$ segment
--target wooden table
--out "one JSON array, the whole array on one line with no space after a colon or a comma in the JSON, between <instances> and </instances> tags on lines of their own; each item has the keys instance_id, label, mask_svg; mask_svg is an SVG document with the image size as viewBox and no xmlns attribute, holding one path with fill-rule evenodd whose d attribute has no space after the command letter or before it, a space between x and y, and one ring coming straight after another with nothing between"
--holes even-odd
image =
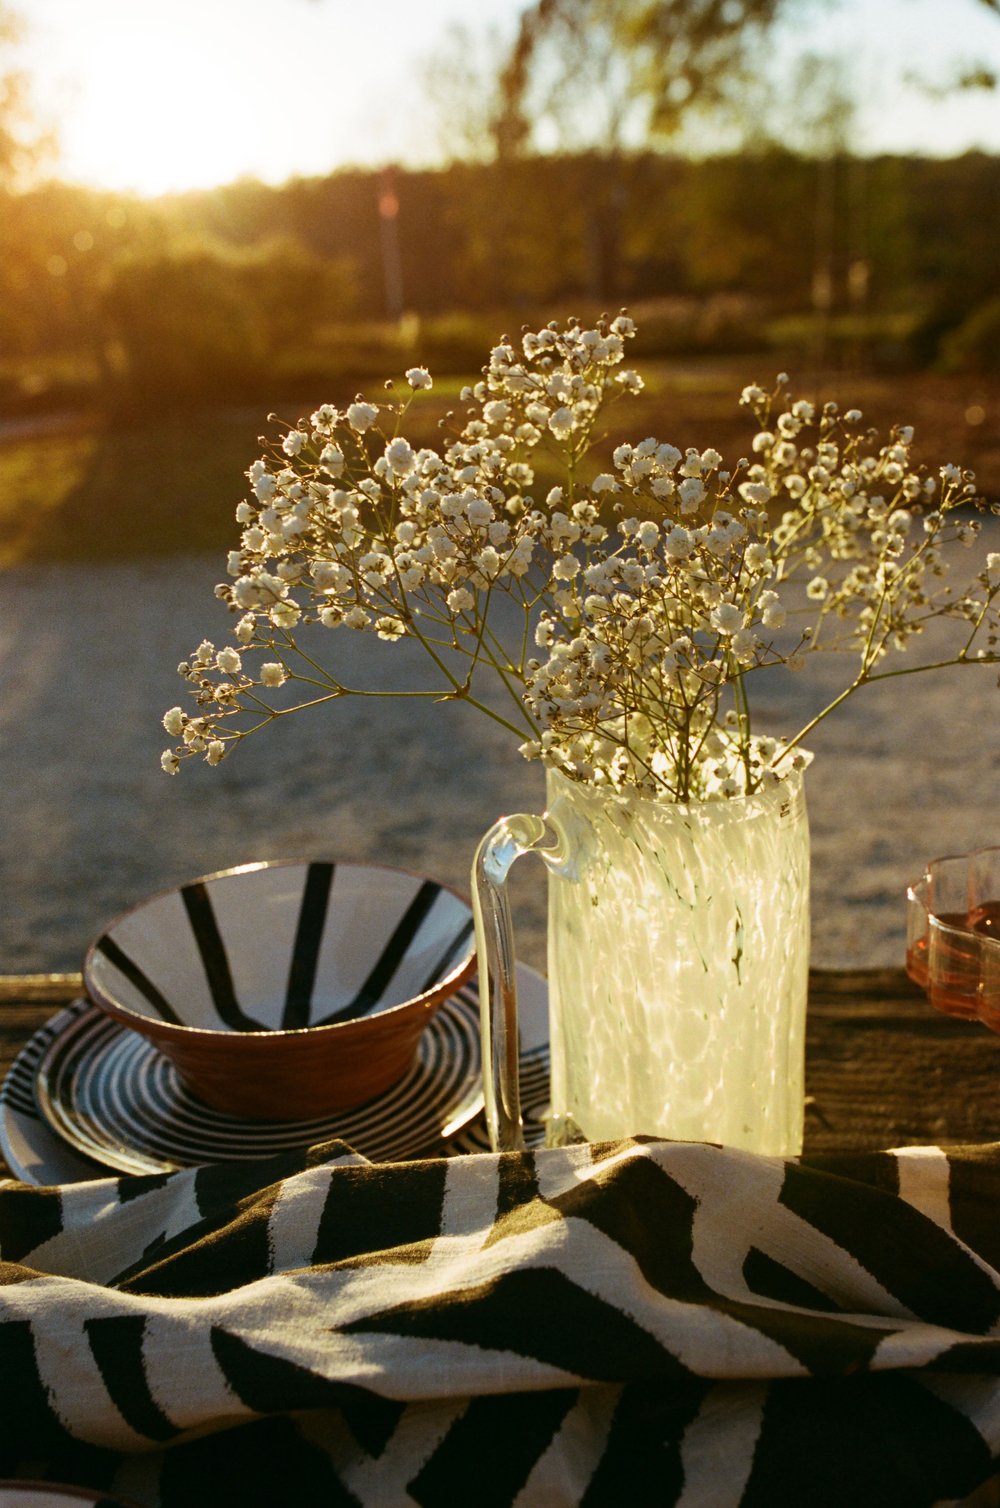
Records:
<instances>
[{"instance_id":1,"label":"wooden table","mask_svg":"<svg viewBox=\"0 0 1000 1508\"><path fill-rule=\"evenodd\" d=\"M819 1153L933 1143L944 1145L1000 1140L1000 1038L980 1025L947 1019L931 1009L922 993L898 970L812 971L807 1038L807 1084L806 1151ZM28 1036L54 1012L81 992L80 976L66 975L0 976L0 1076Z\"/></svg>"}]
</instances>

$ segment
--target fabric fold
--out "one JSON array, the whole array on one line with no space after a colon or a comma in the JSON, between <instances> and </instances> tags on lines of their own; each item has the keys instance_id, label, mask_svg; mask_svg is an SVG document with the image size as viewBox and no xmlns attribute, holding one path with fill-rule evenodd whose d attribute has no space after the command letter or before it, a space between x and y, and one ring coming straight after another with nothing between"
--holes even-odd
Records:
<instances>
[{"instance_id":1,"label":"fabric fold","mask_svg":"<svg viewBox=\"0 0 1000 1508\"><path fill-rule=\"evenodd\" d=\"M196 1501L238 1455L241 1505L493 1503L554 1508L559 1504L931 1503L965 1496L989 1476L1000 1451L1000 1277L995 1269L1000 1145L781 1161L712 1146L645 1140L373 1166L339 1143L256 1163L233 1163L149 1178L109 1178L48 1191L9 1184L0 1195L0 1473L82 1482L166 1508ZM281 1497L268 1457L280 1439L298 1495Z\"/></svg>"}]
</instances>

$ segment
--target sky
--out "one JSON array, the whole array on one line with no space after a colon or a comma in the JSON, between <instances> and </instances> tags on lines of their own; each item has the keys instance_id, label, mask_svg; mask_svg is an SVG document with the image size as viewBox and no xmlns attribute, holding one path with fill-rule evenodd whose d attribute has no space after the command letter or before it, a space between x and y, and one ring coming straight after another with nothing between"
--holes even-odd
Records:
<instances>
[{"instance_id":1,"label":"sky","mask_svg":"<svg viewBox=\"0 0 1000 1508\"><path fill-rule=\"evenodd\" d=\"M440 113L428 98L425 65L445 48L450 27L511 36L523 0L245 0L8 0L27 26L20 59L33 77L35 103L61 136L60 177L94 186L147 193L211 186L247 175L275 184L296 176L323 175L341 166L396 162L425 165L441 159ZM973 0L812 0L801 25L781 43L789 54L802 48L839 57L862 97L854 127L854 145L863 152L894 151L951 155L973 147L1000 152L1000 92L938 99L903 81L908 73L938 85L969 61L987 62L1000 73L1000 16Z\"/></svg>"}]
</instances>

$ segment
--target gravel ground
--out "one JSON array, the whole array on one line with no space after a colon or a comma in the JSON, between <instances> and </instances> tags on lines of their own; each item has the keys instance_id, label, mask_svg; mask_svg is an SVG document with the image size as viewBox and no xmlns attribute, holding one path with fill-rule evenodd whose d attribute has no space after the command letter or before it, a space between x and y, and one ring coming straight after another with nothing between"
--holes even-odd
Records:
<instances>
[{"instance_id":1,"label":"gravel ground","mask_svg":"<svg viewBox=\"0 0 1000 1508\"><path fill-rule=\"evenodd\" d=\"M226 618L210 593L221 563L200 556L103 566L45 565L5 573L0 631L0 972L77 969L87 944L105 921L153 891L241 861L291 856L380 860L415 868L467 889L469 863L478 837L503 811L541 809L542 775L516 755L508 736L479 714L421 701L355 699L294 718L251 741L217 771L192 762L173 780L159 772L162 710L185 699L174 668L204 634L224 640ZM903 960L905 887L931 856L1000 841L1000 824L991 817L1000 788L999 695L994 672L972 669L899 679L854 697L809 740L816 757L807 782L813 839L813 963L822 966L892 965ZM814 662L805 673L766 690L770 729L791 732L839 686L845 664ZM540 866L521 865L515 886L523 957L542 964L544 880ZM379 676L404 674L410 646L392 647L374 666ZM342 635L348 655L370 655L370 640Z\"/></svg>"}]
</instances>

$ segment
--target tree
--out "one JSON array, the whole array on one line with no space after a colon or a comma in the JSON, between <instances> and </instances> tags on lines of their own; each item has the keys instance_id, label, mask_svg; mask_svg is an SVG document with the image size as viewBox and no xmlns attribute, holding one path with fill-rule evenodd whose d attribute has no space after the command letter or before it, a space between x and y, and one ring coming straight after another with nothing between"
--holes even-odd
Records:
<instances>
[{"instance_id":1,"label":"tree","mask_svg":"<svg viewBox=\"0 0 1000 1508\"><path fill-rule=\"evenodd\" d=\"M706 117L717 126L741 120L752 128L759 103L748 86L763 75L773 80L768 43L784 22L800 22L818 7L836 7L841 0L534 0L522 10L517 30L498 71L498 102L489 125L496 154L504 157L541 149L579 150L582 145L616 151L628 135L633 146L651 139L675 139L694 117ZM936 88L940 92L997 86L993 70L974 60ZM999 16L1000 0L971 0Z\"/></svg>"},{"instance_id":2,"label":"tree","mask_svg":"<svg viewBox=\"0 0 1000 1508\"><path fill-rule=\"evenodd\" d=\"M22 20L0 0L0 189L16 186L27 178L40 159L53 150L54 142L51 134L38 129L30 99L30 82L26 73L16 65L16 52L25 32Z\"/></svg>"},{"instance_id":3,"label":"tree","mask_svg":"<svg viewBox=\"0 0 1000 1508\"><path fill-rule=\"evenodd\" d=\"M293 364L306 349L318 315L334 319L348 311L354 294L352 269L342 261L319 257L288 236L240 247L192 234L171 239L167 227L159 245L137 249L115 261L102 298L101 323L105 336L114 338L119 354L121 383L113 396L120 405L135 407L154 403L176 407L202 403L210 396L239 400L266 390L283 361Z\"/></svg>"},{"instance_id":4,"label":"tree","mask_svg":"<svg viewBox=\"0 0 1000 1508\"><path fill-rule=\"evenodd\" d=\"M540 108L563 128L586 129L593 121L596 83L605 138L591 145L618 148L629 125L637 121L648 135L672 136L692 110L715 111L731 102L734 86L745 76L763 40L784 9L803 0L536 0L522 12L517 34L500 74L500 108L493 126L497 155L518 154L533 145Z\"/></svg>"}]
</instances>

